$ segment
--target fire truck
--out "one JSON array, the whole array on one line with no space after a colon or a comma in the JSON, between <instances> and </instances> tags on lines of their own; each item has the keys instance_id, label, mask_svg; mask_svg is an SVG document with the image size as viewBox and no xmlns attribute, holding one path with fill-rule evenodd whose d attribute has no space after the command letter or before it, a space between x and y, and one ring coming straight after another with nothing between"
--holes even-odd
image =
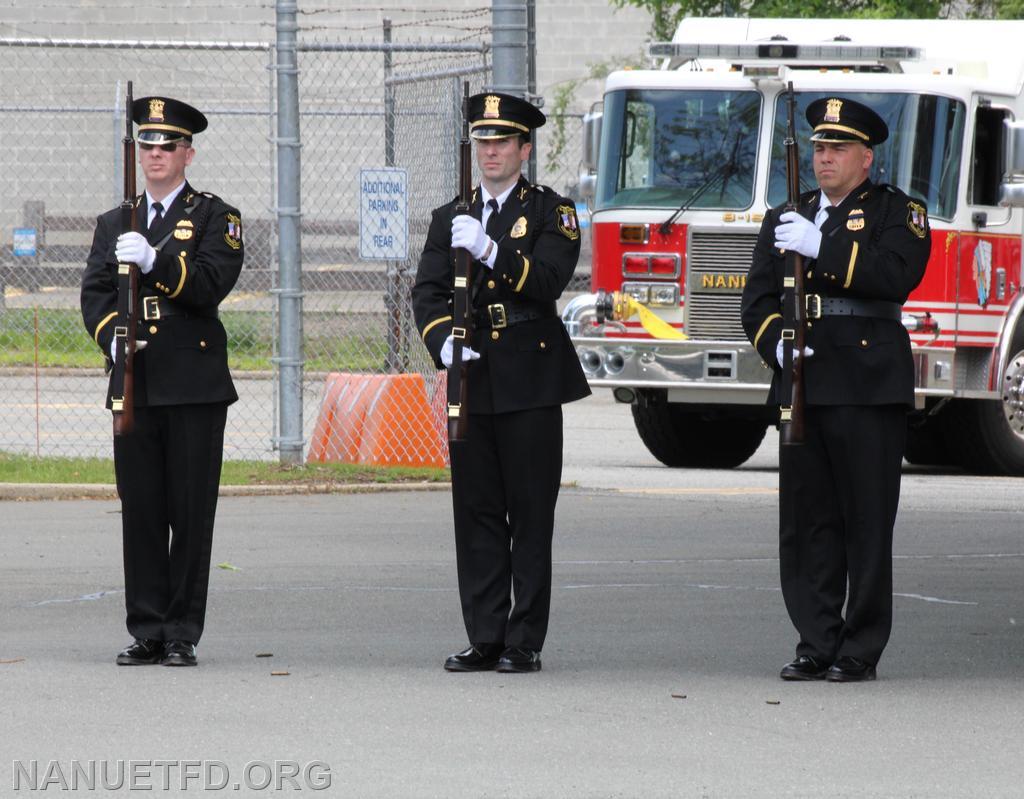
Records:
<instances>
[{"instance_id":1,"label":"fire truck","mask_svg":"<svg viewBox=\"0 0 1024 799\"><path fill-rule=\"evenodd\" d=\"M1004 21L688 18L681 22L672 42L649 45L659 69L614 71L607 79L603 100L585 117L582 193L589 205L593 250L591 292L571 299L562 314L592 387L611 389L617 401L630 404L637 432L653 456L671 467L733 468L750 458L778 417L765 402L772 373L748 342L740 322L741 295L765 210L785 202L786 85L794 84L802 190L815 189L805 107L818 98L839 95L868 104L886 120L891 136L875 150L872 181L893 184L928 205L933 246L925 277L904 306L903 320L913 342L917 406L908 419L907 460L919 464L955 464L979 473L1024 474L1024 297L1020 287L1024 195L1024 124L1014 121L1024 110L1024 22Z\"/></svg>"}]
</instances>

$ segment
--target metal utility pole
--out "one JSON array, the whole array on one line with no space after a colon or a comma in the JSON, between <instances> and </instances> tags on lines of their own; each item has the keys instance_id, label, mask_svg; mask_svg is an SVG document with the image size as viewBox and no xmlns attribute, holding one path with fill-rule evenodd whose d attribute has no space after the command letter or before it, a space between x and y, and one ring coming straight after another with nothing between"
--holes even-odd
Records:
<instances>
[{"instance_id":1,"label":"metal utility pole","mask_svg":"<svg viewBox=\"0 0 1024 799\"><path fill-rule=\"evenodd\" d=\"M532 53L531 49L533 0L492 0L492 90L532 100L535 87L531 89L531 67ZM536 165L535 149L531 154L528 166L528 176L531 182L535 181Z\"/></svg>"},{"instance_id":2,"label":"metal utility pole","mask_svg":"<svg viewBox=\"0 0 1024 799\"><path fill-rule=\"evenodd\" d=\"M528 0L492 0L492 54L493 75L492 86L493 90L525 98L528 91Z\"/></svg>"},{"instance_id":3,"label":"metal utility pole","mask_svg":"<svg viewBox=\"0 0 1024 799\"><path fill-rule=\"evenodd\" d=\"M279 353L274 359L279 381L279 427L278 445L281 464L300 464L303 458L302 382L303 376L303 345L301 271L300 138L297 50L297 0L276 0L276 57L278 124L276 141L278 182L277 213L279 249L278 278L279 334Z\"/></svg>"}]
</instances>

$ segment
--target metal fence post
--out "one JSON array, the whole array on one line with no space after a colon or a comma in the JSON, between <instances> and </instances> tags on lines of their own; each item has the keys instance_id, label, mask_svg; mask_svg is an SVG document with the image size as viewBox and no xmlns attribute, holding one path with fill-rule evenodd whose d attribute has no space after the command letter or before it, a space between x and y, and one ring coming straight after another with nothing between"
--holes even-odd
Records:
<instances>
[{"instance_id":1,"label":"metal fence post","mask_svg":"<svg viewBox=\"0 0 1024 799\"><path fill-rule=\"evenodd\" d=\"M278 278L279 328L279 357L275 359L279 374L280 412L279 437L280 462L284 464L301 464L303 455L302 382L303 363L301 241L299 92L298 88L296 0L276 0L276 62L278 102L277 154L278 176L277 216L279 236Z\"/></svg>"},{"instance_id":2,"label":"metal fence post","mask_svg":"<svg viewBox=\"0 0 1024 799\"><path fill-rule=\"evenodd\" d=\"M493 71L492 86L494 90L522 97L526 95L528 86L527 73L527 53L528 17L526 0L492 0L492 27Z\"/></svg>"}]
</instances>

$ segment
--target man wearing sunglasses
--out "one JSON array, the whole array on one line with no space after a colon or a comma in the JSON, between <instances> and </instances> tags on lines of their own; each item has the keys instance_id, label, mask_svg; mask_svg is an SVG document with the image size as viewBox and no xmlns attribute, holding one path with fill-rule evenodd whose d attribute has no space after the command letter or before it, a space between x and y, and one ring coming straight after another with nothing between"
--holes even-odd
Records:
<instances>
[{"instance_id":1,"label":"man wearing sunglasses","mask_svg":"<svg viewBox=\"0 0 1024 799\"><path fill-rule=\"evenodd\" d=\"M114 464L122 511L127 629L135 640L115 658L119 665L193 666L204 624L214 520L220 477L227 406L238 399L228 370L226 333L218 317L218 307L234 286L242 266L244 253L239 212L214 195L194 190L184 175L194 157L193 136L207 128L206 116L188 104L163 96L137 99L130 110L138 127L139 162L145 178L145 192L136 198L137 231L122 231L119 207L99 216L81 287L81 307L86 328L104 354L113 359L118 293L118 263L138 264L140 296L134 374L134 430L114 437Z\"/></svg>"}]
</instances>

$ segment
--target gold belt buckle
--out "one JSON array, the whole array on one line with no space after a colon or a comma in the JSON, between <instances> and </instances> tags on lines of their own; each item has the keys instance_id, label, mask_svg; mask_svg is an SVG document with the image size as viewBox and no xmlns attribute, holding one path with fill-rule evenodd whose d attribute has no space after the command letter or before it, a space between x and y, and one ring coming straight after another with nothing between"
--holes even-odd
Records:
<instances>
[{"instance_id":1,"label":"gold belt buckle","mask_svg":"<svg viewBox=\"0 0 1024 799\"><path fill-rule=\"evenodd\" d=\"M820 295L814 294L807 294L805 297L805 310L809 319L820 319L822 316L822 304Z\"/></svg>"},{"instance_id":2,"label":"gold belt buckle","mask_svg":"<svg viewBox=\"0 0 1024 799\"><path fill-rule=\"evenodd\" d=\"M492 329L502 329L507 327L507 315L503 304L493 304L488 306L488 313L490 318Z\"/></svg>"},{"instance_id":3,"label":"gold belt buckle","mask_svg":"<svg viewBox=\"0 0 1024 799\"><path fill-rule=\"evenodd\" d=\"M159 297L153 295L143 297L143 318L147 321L154 321L161 319L159 304Z\"/></svg>"}]
</instances>

